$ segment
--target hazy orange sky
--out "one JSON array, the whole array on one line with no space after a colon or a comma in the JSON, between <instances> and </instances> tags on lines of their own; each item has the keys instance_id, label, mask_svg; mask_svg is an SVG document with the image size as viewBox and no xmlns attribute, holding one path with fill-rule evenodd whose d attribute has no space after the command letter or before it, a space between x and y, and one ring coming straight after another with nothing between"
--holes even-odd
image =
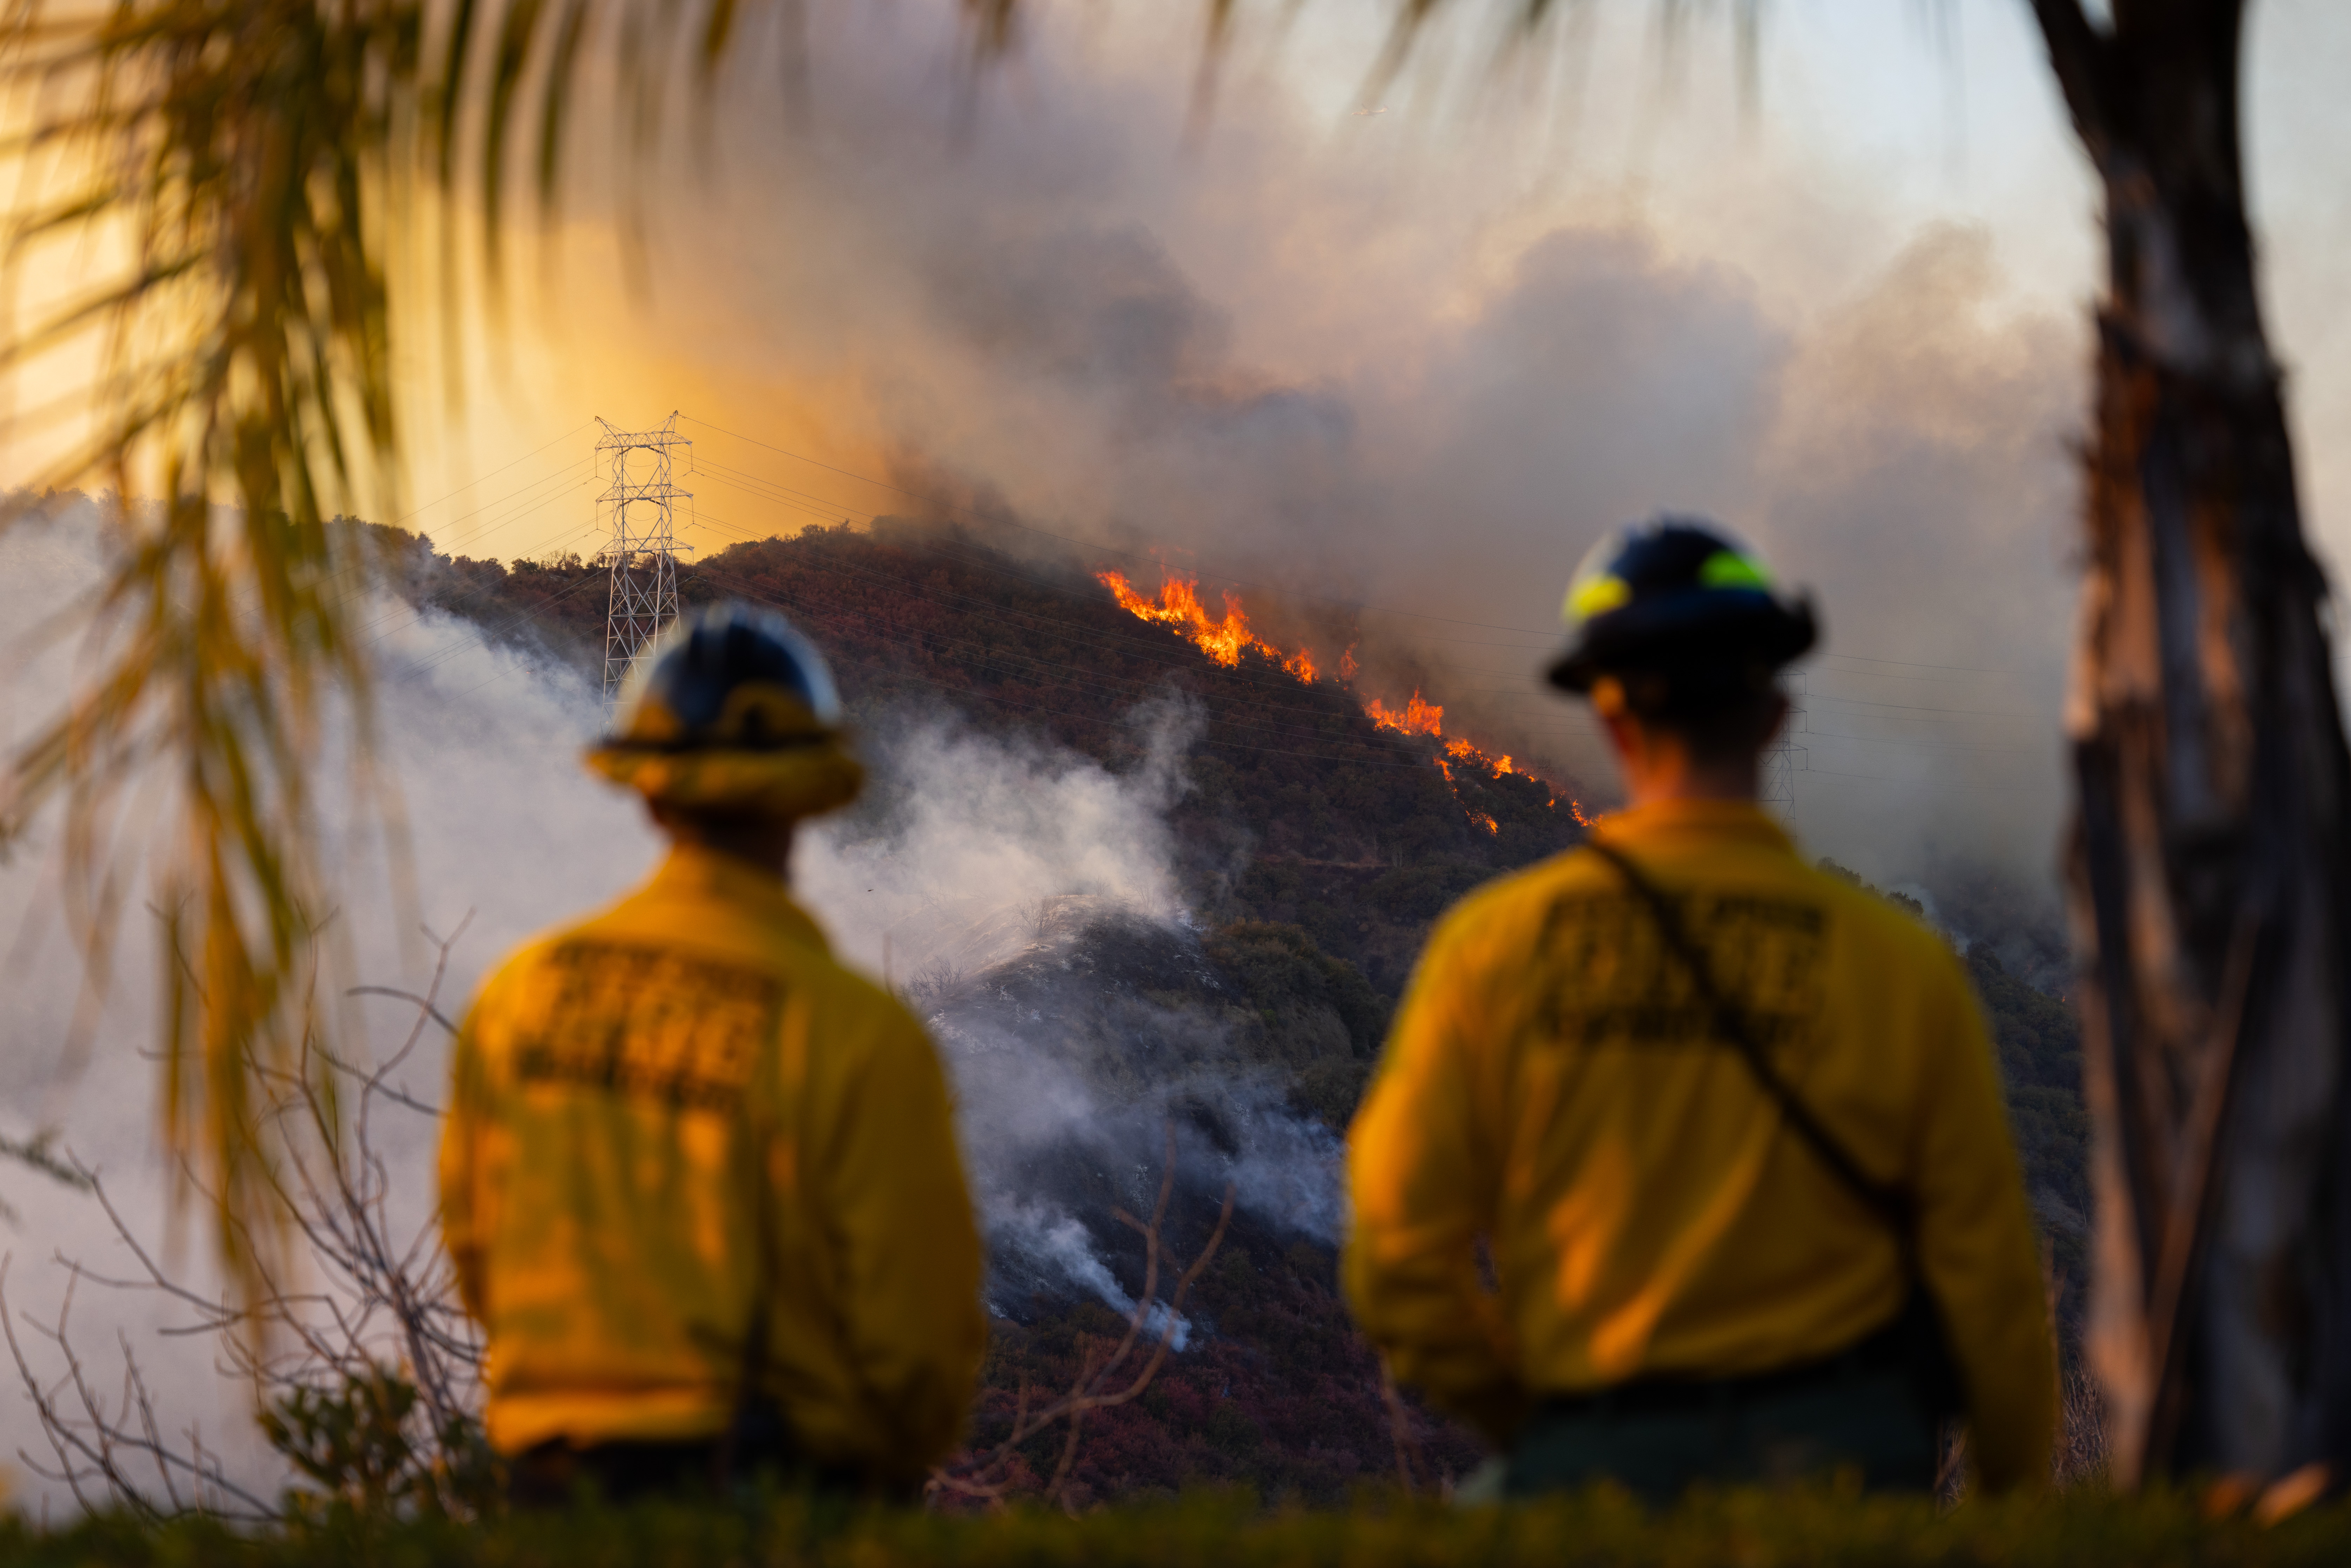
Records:
<instances>
[{"instance_id":1,"label":"hazy orange sky","mask_svg":"<svg viewBox=\"0 0 2351 1568\"><path fill-rule=\"evenodd\" d=\"M1701 19L1669 50L1640 0L1583 7L1566 35L1494 68L1492 9L1464 4L1397 83L1362 97L1388 8L1317 0L1284 30L1275 4L1250 8L1206 120L1193 117L1198 16L1189 5L1038 4L1012 57L975 78L946 0L881 6L811 5L811 99L795 123L777 107L768 41L749 40L701 144L682 135L635 181L651 234L649 284L625 281L611 166L581 157L553 270L517 256L503 329L467 325L455 402L430 292L404 287L397 350L408 453L399 518L451 552L510 559L597 548L595 416L634 430L682 411L695 448L680 539L699 549L906 505L894 483L932 483L1073 539L1157 548L1196 570L1390 607L1390 639L1442 668L1452 700L1496 741L1597 767L1583 716L1542 694L1532 674L1568 568L1602 528L1665 505L1707 508L1748 529L1824 598L1831 651L1815 665L1807 831L1889 839L1928 821L2046 854L2064 798L2054 715L2070 629L2071 457L2086 396L2086 310L2098 285L2097 198L2020 0L1795 0L1768 8L1754 105L1742 105L1729 26ZM2320 0L2267 0L2252 24L2250 158L2273 337L2289 369L2309 526L2330 560L2351 559L2351 192L2338 177L2351 146L2351 10ZM5 463L30 478L39 455L19 444Z\"/></svg>"},{"instance_id":2,"label":"hazy orange sky","mask_svg":"<svg viewBox=\"0 0 2351 1568\"><path fill-rule=\"evenodd\" d=\"M1798 330L1846 303L1930 224L1972 225L1988 236L2004 307L2078 314L2096 286L2095 189L2061 118L2023 5L1962 0L1944 38L1926 8L1830 0L1771 8L1756 118L1740 113L1727 26L1696 24L1678 68L1668 63L1641 5L1599 6L1604 23L1549 67L1564 84L1540 101L1507 102L1510 82L1482 74L1483 13L1471 5L1416 73L1367 106L1357 99L1385 10L1322 1L1288 36L1246 35L1204 134L1186 135L1195 26L1185 7L1040 5L1026 50L980 84L969 120L942 112L934 153L941 165L984 164L1052 131L1070 95L1119 94L1132 120L1115 154L1134 192L1103 205L1144 221L1205 296L1230 313L1238 353L1265 375L1302 381L1358 375L1479 307L1530 241L1562 222L1638 225L1674 258L1736 270ZM677 409L877 478L900 440L868 396L874 343L823 341L826 298L758 298L743 285L761 271L760 246L828 225L824 210L777 214L757 136L732 135L705 190L659 174L651 182L658 251L650 295L625 287L608 235L585 224L569 233L564 279L550 292L523 276L513 329L481 350L464 416L444 418L438 374L421 371L408 382L413 524L500 557L542 549L586 504L495 505L550 461L503 467L544 444L586 465L590 415L643 427ZM2336 175L2351 145L2351 113L2335 89L2351 70L2351 15L2321 0L2273 0L2253 8L2250 141L2274 336L2291 367L2310 515L2335 556L2351 544L2351 444L2328 435L2351 423L2351 194ZM764 473L855 516L889 506L891 493L732 443L712 457ZM888 47L918 54L942 103L962 93L954 31L906 14L877 26ZM857 19L819 15L815 139L853 163L853 127L827 122L827 56L877 47ZM705 486L713 516L763 531L809 515L735 497ZM1301 312L1294 289L1263 289L1265 273L1323 271L1328 298Z\"/></svg>"}]
</instances>

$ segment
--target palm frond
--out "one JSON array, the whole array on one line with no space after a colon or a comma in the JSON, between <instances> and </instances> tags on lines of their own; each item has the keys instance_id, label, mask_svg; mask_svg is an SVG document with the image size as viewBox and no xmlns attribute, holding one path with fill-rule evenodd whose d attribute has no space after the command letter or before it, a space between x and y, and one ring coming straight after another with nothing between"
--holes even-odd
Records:
<instances>
[{"instance_id":1,"label":"palm frond","mask_svg":"<svg viewBox=\"0 0 2351 1568\"><path fill-rule=\"evenodd\" d=\"M168 770L173 817L152 876L164 934L162 1061L166 1135L175 1153L193 1156L220 1210L214 1234L250 1281L266 1261L239 1251L258 1227L269 1155L254 1130L252 1073L284 1071L311 1019L298 971L326 918L319 812L322 729L343 703L365 756L371 706L360 613L371 571L366 531L334 521L342 509L393 515L401 444L392 384L392 238L439 237L444 322L456 330L454 202L477 202L485 264L496 285L510 163L527 164L542 222L554 215L592 37L609 44L621 154L641 158L664 126L664 89L681 69L708 83L749 29L733 0L0 0L1 158L17 176L3 256L13 281L78 247L123 258L88 290L38 310L0 345L0 376L21 385L60 351L96 346L88 441L41 479L54 487L101 483L120 498L91 632L99 663L57 718L16 754L0 781L0 848L49 807L64 812L68 900L92 975L103 977L130 883L126 843L158 768ZM1024 0L957 0L980 61L1014 47ZM1392 70L1447 0L1371 0L1393 7ZM1202 0L1209 62L1229 47L1238 0ZM801 0L774 0L783 10L788 84L802 67ZM1547 0L1503 5L1531 32L1558 8Z\"/></svg>"},{"instance_id":2,"label":"palm frond","mask_svg":"<svg viewBox=\"0 0 2351 1568\"><path fill-rule=\"evenodd\" d=\"M310 990L297 977L325 922L319 781L323 732L338 710L350 716L364 759L372 712L360 611L371 580L366 531L339 523L340 510L394 500L397 466L387 235L455 189L469 148L486 160L473 172L494 217L508 117L537 110L541 199L552 200L562 100L575 77L589 0L565 7L555 63L530 102L514 86L549 9L532 0L500 6L486 26L496 57L477 62L475 0L430 8L415 0L129 0L95 9L20 0L0 23L0 75L16 135L1 152L18 177L5 252L16 281L72 252L122 257L94 287L38 310L0 347L0 371L21 382L60 350L96 350L87 441L44 477L48 485L105 484L120 501L89 632L99 661L59 715L11 758L0 802L0 844L17 837L45 808L62 811L68 905L93 973L103 975L123 907L143 788L165 778L172 812L151 873L163 938L162 1067L165 1135L175 1152L196 1155L221 1210L214 1234L250 1279L267 1159L255 1127L252 1074L295 1061Z\"/></svg>"}]
</instances>

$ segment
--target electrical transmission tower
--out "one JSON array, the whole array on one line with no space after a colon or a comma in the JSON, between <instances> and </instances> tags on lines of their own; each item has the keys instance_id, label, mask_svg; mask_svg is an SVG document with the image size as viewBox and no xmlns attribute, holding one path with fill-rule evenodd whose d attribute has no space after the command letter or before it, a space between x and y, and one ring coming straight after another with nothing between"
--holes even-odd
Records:
<instances>
[{"instance_id":1,"label":"electrical transmission tower","mask_svg":"<svg viewBox=\"0 0 2351 1568\"><path fill-rule=\"evenodd\" d=\"M1760 804L1780 807L1782 816L1792 816L1795 800L1794 776L1808 765L1808 748L1797 743L1797 737L1807 733L1804 673L1792 668L1783 677L1783 690L1791 707L1785 725L1764 756L1758 795Z\"/></svg>"},{"instance_id":2,"label":"electrical transmission tower","mask_svg":"<svg viewBox=\"0 0 2351 1568\"><path fill-rule=\"evenodd\" d=\"M648 432L621 432L599 417L604 433L596 448L600 468L609 454L610 486L599 498L599 507L611 508L610 586L604 691L609 703L637 656L677 614L674 565L674 509L675 502L692 496L674 486L674 451L692 444L677 434L675 412L663 427Z\"/></svg>"}]
</instances>

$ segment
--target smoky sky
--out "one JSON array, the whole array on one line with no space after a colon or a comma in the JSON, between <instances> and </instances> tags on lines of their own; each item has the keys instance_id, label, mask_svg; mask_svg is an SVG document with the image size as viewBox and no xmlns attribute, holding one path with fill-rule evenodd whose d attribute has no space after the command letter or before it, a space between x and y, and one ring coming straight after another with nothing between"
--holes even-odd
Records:
<instances>
[{"instance_id":1,"label":"smoky sky","mask_svg":"<svg viewBox=\"0 0 2351 1568\"><path fill-rule=\"evenodd\" d=\"M1817 599L1829 637L1808 673L1793 820L1812 847L1889 879L1976 857L2045 883L2062 803L2056 714L2070 621L2069 549L2088 347L2082 320L2025 305L1987 231L1924 226L1841 293L1793 302L1761 279L1784 275L1783 238L1695 250L1637 203L1536 199L1492 134L1380 152L1369 130L1332 138L1273 86L1244 78L1221 94L1204 131L1188 119L1188 78L1134 32L1040 22L1003 68L971 78L944 14L815 8L811 97L792 127L756 91L732 95L722 155L667 211L682 228L653 249L664 332L724 394L718 417L756 427L763 386L780 402L816 398L828 425L894 457L901 480L952 500L977 496L1032 528L1250 584L1258 602L1361 603L1366 673L1398 700L1422 674L1468 731L1493 747L1531 752L1604 801L1611 772L1586 716L1540 685L1565 577L1605 528L1666 509L1708 513L1747 533ZM1792 193L1834 229L1849 192Z\"/></svg>"}]
</instances>

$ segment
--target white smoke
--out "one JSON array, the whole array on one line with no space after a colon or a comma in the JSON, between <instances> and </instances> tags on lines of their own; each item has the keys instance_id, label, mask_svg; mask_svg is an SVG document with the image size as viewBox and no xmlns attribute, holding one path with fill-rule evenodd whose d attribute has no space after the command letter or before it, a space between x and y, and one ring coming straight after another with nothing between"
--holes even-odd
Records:
<instances>
[{"instance_id":1,"label":"white smoke","mask_svg":"<svg viewBox=\"0 0 2351 1568\"><path fill-rule=\"evenodd\" d=\"M1101 1243L1071 1210L1073 1195L1040 1189L1055 1161L1082 1149L1082 1164L1129 1172L1132 1201L1143 1203L1162 1175L1154 1156L1172 1106L1210 1096L1229 1150L1186 1136L1180 1159L1188 1176L1232 1180L1241 1206L1274 1222L1334 1242L1343 1219L1336 1138L1284 1106L1280 1082L1236 1061L1228 1021L1194 1010L1126 998L1106 1010L1097 1004L1122 988L1122 976L1071 971L1072 946L1105 925L1126 927L1152 956L1194 949L1197 939L1177 888L1167 812L1186 793L1185 758L1206 724L1198 706L1174 696L1143 702L1127 716L1142 760L1123 773L1046 744L980 733L947 712L883 716L865 740L876 783L864 808L819 825L796 852L794 883L849 962L888 976L923 1002L956 1086L961 1125L997 1267L998 1291L1009 1301L1032 1286L1091 1295L1125 1315L1135 1304L1097 1250ZM1157 1053L1147 1080L1134 1082L1128 1052Z\"/></svg>"},{"instance_id":2,"label":"white smoke","mask_svg":"<svg viewBox=\"0 0 2351 1568\"><path fill-rule=\"evenodd\" d=\"M1141 705L1129 717L1145 745L1142 767L1120 776L1073 752L978 733L947 711L893 720L862 741L875 780L872 805L847 817L820 821L795 852L794 886L823 917L838 952L867 971L894 979L983 969L1025 947L1051 901L1082 897L1167 922L1184 914L1172 872L1166 811L1184 792L1183 756L1206 722L1197 708L1173 698Z\"/></svg>"},{"instance_id":3,"label":"white smoke","mask_svg":"<svg viewBox=\"0 0 2351 1568\"><path fill-rule=\"evenodd\" d=\"M1455 83L1492 112L1479 127L1448 121L1410 79L1378 119L1343 111L1331 78L1370 68L1361 18L1311 18L1278 66L1240 49L1197 136L1181 17L1134 6L1085 24L1036 11L1014 61L960 93L941 91L967 45L955 8L813 5L808 135L782 133L756 89L721 106L744 159L718 211L686 180L653 248L662 314L641 348L568 323L629 317L585 216L559 308L560 361L594 383L666 385L715 424L950 499L985 497L1039 528L1248 582L1253 609L1290 595L1379 604L1362 624L1364 676L1390 701L1424 676L1453 729L1604 789L1612 767L1586 712L1541 683L1564 579L1603 530L1663 508L1708 511L1753 536L1789 580L1817 590L1828 639L1813 666L1792 818L1809 844L1882 881L1977 859L2044 884L2064 790L2056 708L2065 659L2088 340L2076 301L2097 276L2089 192L2067 193L2029 233L1991 230L1969 206L1891 199L1882 166L1819 134L1799 74L1766 90L1766 133L1742 134L1729 99L1704 90L1661 115L1640 29L1610 26L1578 57L1593 74L1584 101L1532 104L1474 71ZM719 464L816 489L862 511L905 501L702 427L709 549L740 536L757 501ZM2015 16L1999 55L2033 116L2048 109L2044 65ZM1787 18L1769 32L1834 52L1855 46L1843 23ZM2055 139L2036 182L2075 168L2070 144ZM1595 150L1627 140L1636 175Z\"/></svg>"},{"instance_id":4,"label":"white smoke","mask_svg":"<svg viewBox=\"0 0 2351 1568\"><path fill-rule=\"evenodd\" d=\"M444 936L465 927L441 992L444 1011L462 1006L490 963L537 928L612 896L647 870L656 838L630 803L582 774L575 757L598 712L594 694L577 677L519 653L491 648L468 626L384 601L361 617L377 660L381 758L406 814L407 878L392 878L380 822L333 812L326 823L337 915L350 971L329 979L423 990L435 950L415 922ZM124 900L110 982L84 1056L68 1054L85 977L60 899L57 813L43 816L0 870L10 1005L0 1019L0 1079L10 1108L0 1132L19 1139L47 1130L60 1150L99 1171L132 1233L192 1291L215 1297L223 1289L204 1203L176 1184L160 1149L153 925L141 888ZM156 1294L84 1285L73 1294L73 1337L95 1382L110 1392L120 1377L119 1334L152 1387L166 1432L180 1446L193 1430L242 1484L270 1497L284 1475L255 1429L246 1390L218 1374L213 1346L162 1332L187 1315ZM8 1305L35 1372L47 1382L64 1372L63 1354L29 1328L53 1320L67 1296L68 1259L118 1280L142 1272L90 1199L12 1163L0 1163L0 1194L18 1213L5 1231ZM0 608L20 627L88 593L102 569L99 508L86 502L0 537ZM9 649L0 680L0 740L14 747L52 716L88 662L77 642L52 633ZM379 1117L372 1134L393 1176L390 1221L403 1234L430 1218L434 1127L423 1117ZM0 1453L13 1495L48 1509L72 1500L32 1470L53 1461L11 1366L0 1401ZM378 1059L407 1038L416 1009L395 999L352 998L344 1016ZM139 779L126 863L139 878L166 844L139 845L136 833L167 830L169 794L157 778ZM442 1098L445 1041L429 1029L399 1082L428 1105ZM330 757L317 782L333 799L346 763ZM396 891L401 879L417 890L413 904Z\"/></svg>"},{"instance_id":5,"label":"white smoke","mask_svg":"<svg viewBox=\"0 0 2351 1568\"><path fill-rule=\"evenodd\" d=\"M1137 1304L1097 1254L1093 1236L1079 1219L1056 1205L1040 1202L1017 1202L992 1216L991 1239L1000 1264L1008 1249L1019 1254L1019 1261L1057 1275L1084 1293L1092 1295L1123 1316L1134 1317ZM1171 1312L1164 1301L1154 1301L1144 1315L1142 1333L1155 1341L1165 1334L1174 1351L1188 1349L1194 1332L1190 1320Z\"/></svg>"},{"instance_id":6,"label":"white smoke","mask_svg":"<svg viewBox=\"0 0 2351 1568\"><path fill-rule=\"evenodd\" d=\"M491 967L518 941L622 894L656 862L661 841L633 799L586 775L578 756L603 717L594 685L563 663L486 641L471 623L387 601L372 609L381 760L396 781L417 908L403 908L382 842L367 821L332 822L354 981L422 990L435 953L409 920L443 937L464 926L441 991L444 1011L462 1006ZM796 888L852 966L900 979L980 972L1074 922L1115 916L1187 941L1165 815L1185 789L1184 756L1203 722L1196 709L1164 699L1132 714L1142 761L1120 774L1045 743L983 735L943 712L886 725L863 739L874 777L872 803L808 832L796 856ZM89 1059L77 1068L60 1059L83 980L57 906L54 829L45 821L0 871L0 911L14 939L0 1051L10 1137L53 1129L62 1148L101 1171L132 1229L199 1292L221 1289L201 1205L179 1210L157 1144L152 944L133 899ZM976 1188L1002 1261L1127 1313L1135 1304L1075 1216L1012 1178L1022 1153L1104 1127L1111 1107L1068 1069L1048 1034L1018 1031L946 1040ZM73 1335L102 1381L115 1377L118 1333L150 1377L169 1430L197 1429L241 1481L269 1496L284 1476L254 1431L246 1389L217 1375L207 1346L162 1334L176 1314L151 1295L81 1287ZM0 1193L20 1215L6 1236L8 1302L19 1323L53 1318L68 1287L67 1258L118 1277L137 1272L87 1197L0 1164ZM1336 1234L1335 1143L1244 1084L1249 1119L1232 1173L1247 1202L1316 1235ZM87 507L0 538L0 606L17 623L88 589L100 570L95 511ZM0 685L0 738L21 741L71 683L71 650L52 641L20 650ZM378 1129L393 1178L395 1224L423 1223L433 1204L433 1126L419 1119ZM405 1039L415 1011L395 999L352 1003L368 1047L380 1055ZM403 1069L401 1084L428 1104L442 1098L446 1042L433 1030ZM28 1402L0 1395L0 1454L47 1453ZM11 1495L61 1508L71 1500L16 1462ZM1157 1121L1143 1117L1129 1159L1156 1156ZM44 1379L63 1370L55 1348L31 1340L26 1349ZM1193 1325L1177 1322L1174 1343L1190 1343ZM1172 1023L1213 1038L1208 1021Z\"/></svg>"}]
</instances>

